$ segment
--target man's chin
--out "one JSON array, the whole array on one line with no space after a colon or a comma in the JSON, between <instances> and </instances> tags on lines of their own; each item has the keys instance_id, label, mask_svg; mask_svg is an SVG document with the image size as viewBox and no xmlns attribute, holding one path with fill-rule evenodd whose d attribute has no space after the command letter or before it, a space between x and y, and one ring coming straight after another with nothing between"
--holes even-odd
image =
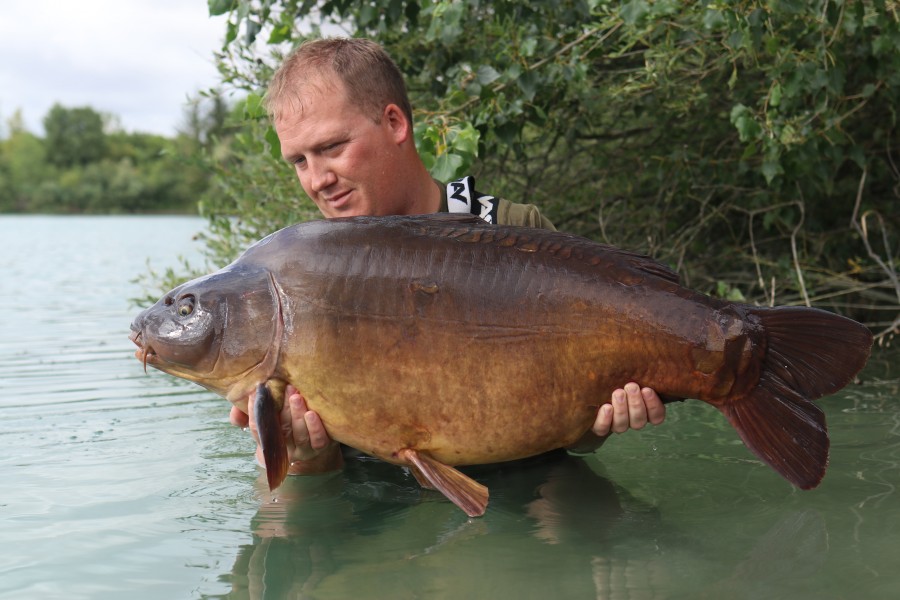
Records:
<instances>
[{"instance_id":1,"label":"man's chin","mask_svg":"<svg viewBox=\"0 0 900 600\"><path fill-rule=\"evenodd\" d=\"M345 196L333 201L327 201L323 203L317 203L320 211L326 218L364 216L372 214L371 211L367 211L365 206Z\"/></svg>"}]
</instances>

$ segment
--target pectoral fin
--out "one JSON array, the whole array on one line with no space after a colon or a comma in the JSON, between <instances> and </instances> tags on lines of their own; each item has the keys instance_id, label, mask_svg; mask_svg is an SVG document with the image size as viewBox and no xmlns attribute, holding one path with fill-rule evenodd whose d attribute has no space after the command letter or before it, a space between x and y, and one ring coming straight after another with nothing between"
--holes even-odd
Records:
<instances>
[{"instance_id":1,"label":"pectoral fin","mask_svg":"<svg viewBox=\"0 0 900 600\"><path fill-rule=\"evenodd\" d=\"M286 477L289 466L289 459L286 445L281 428L279 413L274 396L266 384L262 383L257 386L253 409L259 440L265 462L267 479L270 490L277 488Z\"/></svg>"},{"instance_id":2,"label":"pectoral fin","mask_svg":"<svg viewBox=\"0 0 900 600\"><path fill-rule=\"evenodd\" d=\"M457 470L434 459L426 454L410 449L405 449L398 452L398 456L410 465L416 477L422 484L422 478L434 489L439 491L471 517L482 516L487 508L489 494L487 488Z\"/></svg>"}]
</instances>

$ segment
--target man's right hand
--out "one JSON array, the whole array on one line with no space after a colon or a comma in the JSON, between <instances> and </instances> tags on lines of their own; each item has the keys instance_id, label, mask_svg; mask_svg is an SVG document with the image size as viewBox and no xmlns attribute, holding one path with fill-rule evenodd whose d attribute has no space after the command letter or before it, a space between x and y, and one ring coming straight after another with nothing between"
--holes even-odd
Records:
<instances>
[{"instance_id":1,"label":"man's right hand","mask_svg":"<svg viewBox=\"0 0 900 600\"><path fill-rule=\"evenodd\" d=\"M282 429L291 463L288 473L293 475L306 474L318 474L339 470L343 465L343 459L339 443L331 439L317 413L309 410L304 399L292 385L287 385L285 392L285 400L280 416ZM257 461L261 466L265 466L255 422L252 414L254 398L252 393L248 402L248 414L233 406L230 415L230 423L240 427L248 427L257 443L256 454Z\"/></svg>"}]
</instances>

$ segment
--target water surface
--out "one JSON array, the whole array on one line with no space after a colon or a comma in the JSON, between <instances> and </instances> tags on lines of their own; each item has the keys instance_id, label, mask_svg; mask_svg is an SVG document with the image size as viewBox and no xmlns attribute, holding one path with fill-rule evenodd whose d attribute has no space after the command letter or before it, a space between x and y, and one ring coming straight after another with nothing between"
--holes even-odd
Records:
<instances>
[{"instance_id":1,"label":"water surface","mask_svg":"<svg viewBox=\"0 0 900 600\"><path fill-rule=\"evenodd\" d=\"M900 365L895 354L877 353L858 384L823 402L832 435L831 467L821 487L800 493L754 458L716 410L695 401L672 406L664 426L613 438L594 458L553 460L476 473L492 490L487 516L471 520L436 493L422 491L405 471L371 460L353 461L342 474L289 480L273 495L251 459L253 445L247 433L228 425L226 402L197 387L151 370L145 375L126 336L136 310L127 300L142 293L133 279L145 271L147 258L156 269L177 265L178 254L197 255L192 235L203 227L202 220L176 217L78 217L0 216L0 443L0 598L475 598L895 598L900 590Z\"/></svg>"}]
</instances>

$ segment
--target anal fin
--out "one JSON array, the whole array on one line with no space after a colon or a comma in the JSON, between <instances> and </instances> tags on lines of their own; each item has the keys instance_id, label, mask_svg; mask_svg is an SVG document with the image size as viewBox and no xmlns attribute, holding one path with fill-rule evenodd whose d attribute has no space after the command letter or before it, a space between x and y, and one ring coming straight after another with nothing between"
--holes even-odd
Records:
<instances>
[{"instance_id":1,"label":"anal fin","mask_svg":"<svg viewBox=\"0 0 900 600\"><path fill-rule=\"evenodd\" d=\"M410 449L404 449L398 452L398 456L408 464L416 477L420 482L424 479L431 487L441 492L452 502L465 512L470 517L483 516L487 506L489 495L488 488L484 486L457 470L434 459L426 454Z\"/></svg>"},{"instance_id":2,"label":"anal fin","mask_svg":"<svg viewBox=\"0 0 900 600\"><path fill-rule=\"evenodd\" d=\"M277 488L286 477L290 464L286 445L281 428L278 408L272 393L265 383L260 383L257 387L253 410L260 444L265 462L267 479L270 490Z\"/></svg>"},{"instance_id":3,"label":"anal fin","mask_svg":"<svg viewBox=\"0 0 900 600\"><path fill-rule=\"evenodd\" d=\"M414 464L409 464L408 467L418 483L424 489L432 490L436 490L436 489L420 470Z\"/></svg>"}]
</instances>

